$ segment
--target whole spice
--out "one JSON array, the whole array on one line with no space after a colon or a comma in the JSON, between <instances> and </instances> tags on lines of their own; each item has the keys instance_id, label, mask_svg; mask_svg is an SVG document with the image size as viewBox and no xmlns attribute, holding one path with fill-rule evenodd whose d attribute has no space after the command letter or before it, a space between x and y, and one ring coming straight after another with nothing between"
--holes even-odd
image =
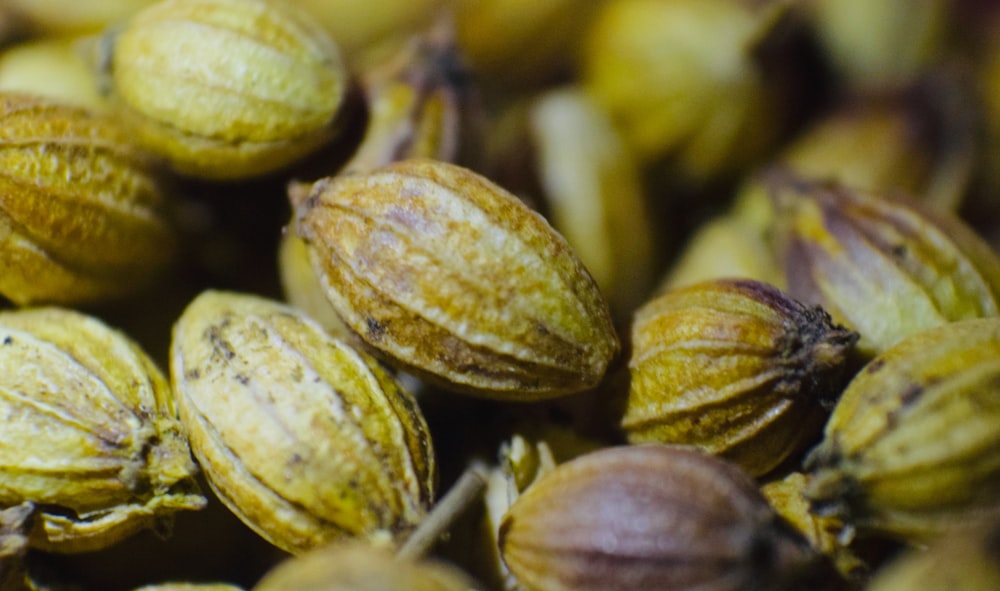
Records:
<instances>
[{"instance_id":1,"label":"whole spice","mask_svg":"<svg viewBox=\"0 0 1000 591\"><path fill-rule=\"evenodd\" d=\"M1000 314L1000 257L968 226L955 216L942 212L934 212L913 199L880 191L870 192L837 184L813 183L776 170L767 181L777 209L773 225L776 252L783 262L789 295L808 303L822 305L835 320L860 332L859 348L869 356L885 350L906 336L956 320L992 316Z\"/></svg>"},{"instance_id":2,"label":"whole spice","mask_svg":"<svg viewBox=\"0 0 1000 591\"><path fill-rule=\"evenodd\" d=\"M573 0L452 0L459 42L474 69L481 74L483 85L494 85L506 91L550 83L571 66L579 51L581 40L601 2L577 2Z\"/></svg>"},{"instance_id":3,"label":"whole spice","mask_svg":"<svg viewBox=\"0 0 1000 591\"><path fill-rule=\"evenodd\" d=\"M278 170L325 144L337 131L337 117L347 93L349 77L334 41L307 16L283 3L266 0L162 0L143 10L121 27L108 31L108 56L104 65L114 108L144 147L164 158L176 170L187 175L216 179L246 178Z\"/></svg>"},{"instance_id":4,"label":"whole spice","mask_svg":"<svg viewBox=\"0 0 1000 591\"><path fill-rule=\"evenodd\" d=\"M920 76L935 62L943 51L950 25L948 21L953 8L946 0L923 0L916 2L905 0L815 0L804 5L809 20L838 74L849 86L869 92L897 89Z\"/></svg>"},{"instance_id":5,"label":"whole spice","mask_svg":"<svg viewBox=\"0 0 1000 591\"><path fill-rule=\"evenodd\" d=\"M904 193L913 196L933 209L953 212L957 210L968 187L973 154L974 130L971 113L961 107L969 100L950 77L941 76L898 96L887 97L880 100L860 100L848 101L804 131L787 146L774 162L802 178L817 182L834 182L852 188L878 193ZM748 192L759 191L766 200L768 177L764 175L751 175L740 192L739 201L746 201Z\"/></svg>"},{"instance_id":6,"label":"whole spice","mask_svg":"<svg viewBox=\"0 0 1000 591\"><path fill-rule=\"evenodd\" d=\"M335 539L357 537L384 544L413 528L424 517L434 495L436 471L428 428L414 400L374 360L334 338L297 310L257 296L207 290L192 301L177 321L171 346L171 378L183 422L190 433L191 446L216 494L243 522L276 546L296 554Z\"/></svg>"},{"instance_id":7,"label":"whole spice","mask_svg":"<svg viewBox=\"0 0 1000 591\"><path fill-rule=\"evenodd\" d=\"M135 291L149 283L172 258L174 235L165 218L160 183L147 156L135 147L125 130L109 117L32 95L0 92L0 286L0 294L19 305L38 302L61 303L81 303L121 296Z\"/></svg>"},{"instance_id":8,"label":"whole spice","mask_svg":"<svg viewBox=\"0 0 1000 591\"><path fill-rule=\"evenodd\" d=\"M542 189L547 214L553 225L567 240L594 277L617 317L627 317L645 298L650 282L653 259L653 227L647 208L638 165L605 111L579 88L563 88L540 95L531 105L529 111L529 130L536 156L536 174ZM520 142L515 149L524 150Z\"/></svg>"},{"instance_id":9,"label":"whole spice","mask_svg":"<svg viewBox=\"0 0 1000 591\"><path fill-rule=\"evenodd\" d=\"M95 73L86 58L90 42L84 38L44 38L14 45L3 50L0 54L0 90L43 95L64 103L77 105L97 110L106 109L106 101L99 91Z\"/></svg>"},{"instance_id":10,"label":"whole spice","mask_svg":"<svg viewBox=\"0 0 1000 591\"><path fill-rule=\"evenodd\" d=\"M47 551L77 552L101 549L147 527L164 528L175 511L201 509L206 501L194 487L195 468L184 432L176 417L168 383L154 363L128 338L92 317L57 307L0 313L0 415L6 417L0 439L0 507L25 504L33 508L27 531L29 546Z\"/></svg>"},{"instance_id":11,"label":"whole spice","mask_svg":"<svg viewBox=\"0 0 1000 591\"><path fill-rule=\"evenodd\" d=\"M660 283L658 293L704 281L722 278L743 278L761 281L781 288L784 284L784 275L778 267L766 238L756 225L747 221L735 207L733 212L727 212L701 224L685 244L679 256Z\"/></svg>"},{"instance_id":12,"label":"whole spice","mask_svg":"<svg viewBox=\"0 0 1000 591\"><path fill-rule=\"evenodd\" d=\"M341 46L352 62L365 62L366 54L370 52L377 55L384 47L407 37L428 25L435 16L442 12L442 7L453 0L381 0L374 2L367 0L287 0L288 4L299 7L310 15Z\"/></svg>"},{"instance_id":13,"label":"whole spice","mask_svg":"<svg viewBox=\"0 0 1000 591\"><path fill-rule=\"evenodd\" d=\"M366 173L398 160L418 157L457 162L477 151L478 138L476 121L478 110L469 72L462 63L449 29L439 26L412 38L397 51L362 75L359 83L368 108L368 122L364 137L351 158L341 169L340 173ZM320 322L335 335L346 336L350 333L327 300L324 289L311 266L307 245L294 231L286 231L282 235L278 253L279 271L285 298ZM293 202L307 197L311 185L293 182L287 188Z\"/></svg>"},{"instance_id":14,"label":"whole spice","mask_svg":"<svg viewBox=\"0 0 1000 591\"><path fill-rule=\"evenodd\" d=\"M767 39L791 3L784 0L749 2L741 0L622 0L602 3L587 32L580 58L581 83L619 126L627 143L643 163L669 158L682 175L701 182L741 169L759 158L778 137L783 113L781 93L785 83L777 79L765 82L764 69L756 49Z\"/></svg>"},{"instance_id":15,"label":"whole spice","mask_svg":"<svg viewBox=\"0 0 1000 591\"><path fill-rule=\"evenodd\" d=\"M503 559L525 591L567 591L662 590L813 589L836 588L837 577L823 573L827 568L802 537L775 514L749 477L734 465L690 447L653 444L607 448L572 459L543 476L515 501L501 525L499 545Z\"/></svg>"},{"instance_id":16,"label":"whole spice","mask_svg":"<svg viewBox=\"0 0 1000 591\"><path fill-rule=\"evenodd\" d=\"M1000 515L1000 349L1000 317L953 322L910 336L872 360L848 385L827 424L823 442L810 454L806 466L809 477L805 492L817 514L834 516L859 529L889 534L921 542L951 526L980 521L988 515Z\"/></svg>"},{"instance_id":17,"label":"whole spice","mask_svg":"<svg viewBox=\"0 0 1000 591\"><path fill-rule=\"evenodd\" d=\"M104 0L88 2L80 2L73 0L5 0L5 4L28 30L48 35L59 34L94 33L135 13L158 0Z\"/></svg>"},{"instance_id":18,"label":"whole spice","mask_svg":"<svg viewBox=\"0 0 1000 591\"><path fill-rule=\"evenodd\" d=\"M812 436L819 433L826 414L823 407L831 408L844 382L848 356L858 334L833 324L822 308L805 306L771 285L755 281L719 279L665 292L637 310L632 329L632 354L629 364L631 378L622 425L631 442L689 443L732 460L753 475L763 474L774 468Z\"/></svg>"},{"instance_id":19,"label":"whole spice","mask_svg":"<svg viewBox=\"0 0 1000 591\"><path fill-rule=\"evenodd\" d=\"M528 400L585 390L598 384L618 347L608 308L592 278L561 236L518 199L480 175L458 166L432 160L406 160L366 174L344 175L317 181L309 193L290 192L296 214L295 232L308 243L312 264L339 316L369 346L389 360L449 388L486 396Z\"/></svg>"}]
</instances>

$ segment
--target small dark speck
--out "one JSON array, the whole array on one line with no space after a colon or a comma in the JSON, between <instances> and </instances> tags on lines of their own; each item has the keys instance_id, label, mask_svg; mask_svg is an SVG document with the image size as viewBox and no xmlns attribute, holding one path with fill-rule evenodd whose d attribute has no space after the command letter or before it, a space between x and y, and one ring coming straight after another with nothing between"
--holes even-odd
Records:
<instances>
[{"instance_id":1,"label":"small dark speck","mask_svg":"<svg viewBox=\"0 0 1000 591\"><path fill-rule=\"evenodd\" d=\"M13 340L11 336L10 337L9 335L4 337L3 341L3 345L9 345L13 344Z\"/></svg>"},{"instance_id":2,"label":"small dark speck","mask_svg":"<svg viewBox=\"0 0 1000 591\"><path fill-rule=\"evenodd\" d=\"M207 336L213 347L214 353L220 354L227 360L232 360L235 356L235 352L232 348L229 342L224 339L221 332L220 327L211 326L207 331ZM228 324L228 318L221 326Z\"/></svg>"},{"instance_id":3,"label":"small dark speck","mask_svg":"<svg viewBox=\"0 0 1000 591\"><path fill-rule=\"evenodd\" d=\"M890 248L890 251L893 256L897 258L904 258L907 253L907 247L901 244L900 245L896 245Z\"/></svg>"},{"instance_id":4,"label":"small dark speck","mask_svg":"<svg viewBox=\"0 0 1000 591\"><path fill-rule=\"evenodd\" d=\"M875 373L883 367L885 363L883 359L876 359L867 365L865 369L865 373Z\"/></svg>"},{"instance_id":5,"label":"small dark speck","mask_svg":"<svg viewBox=\"0 0 1000 591\"><path fill-rule=\"evenodd\" d=\"M924 389L920 384L911 384L908 388L901 393L900 397L901 401L904 406L911 404L923 393Z\"/></svg>"},{"instance_id":6,"label":"small dark speck","mask_svg":"<svg viewBox=\"0 0 1000 591\"><path fill-rule=\"evenodd\" d=\"M369 317L366 321L368 332L368 336L373 340L377 341L381 340L384 335L386 329L385 325L374 318Z\"/></svg>"},{"instance_id":7,"label":"small dark speck","mask_svg":"<svg viewBox=\"0 0 1000 591\"><path fill-rule=\"evenodd\" d=\"M195 369L186 373L186 377L191 380L196 380L200 378L200 371L199 369Z\"/></svg>"},{"instance_id":8,"label":"small dark speck","mask_svg":"<svg viewBox=\"0 0 1000 591\"><path fill-rule=\"evenodd\" d=\"M242 373L238 373L235 375L235 379L243 385L246 386L249 382L250 380L248 376Z\"/></svg>"}]
</instances>

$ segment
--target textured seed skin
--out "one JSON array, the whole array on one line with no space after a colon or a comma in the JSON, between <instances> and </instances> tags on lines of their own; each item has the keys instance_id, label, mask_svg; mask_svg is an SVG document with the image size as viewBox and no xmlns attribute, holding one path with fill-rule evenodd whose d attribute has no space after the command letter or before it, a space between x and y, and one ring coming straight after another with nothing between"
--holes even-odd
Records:
<instances>
[{"instance_id":1,"label":"textured seed skin","mask_svg":"<svg viewBox=\"0 0 1000 591\"><path fill-rule=\"evenodd\" d=\"M629 365L631 380L622 425L630 441L691 444L736 462L753 475L764 474L775 467L812 435L820 433L825 416L824 405L831 407L845 381L847 356L857 339L856 333L835 325L821 308L804 305L773 286L753 280L719 279L665 292L637 310L632 327L632 354Z\"/></svg>"},{"instance_id":2,"label":"textured seed skin","mask_svg":"<svg viewBox=\"0 0 1000 591\"><path fill-rule=\"evenodd\" d=\"M365 173L399 160L418 157L453 162L468 158L479 151L478 103L470 75L461 62L458 48L447 31L435 29L413 39L376 66L364 72L359 81L369 112L364 138L340 173ZM286 300L305 311L335 335L347 337L350 332L331 306L310 262L307 245L295 232L285 231L282 236L279 248L279 271ZM304 200L308 195L310 184L293 182L288 185L289 194L305 190Z\"/></svg>"},{"instance_id":3,"label":"textured seed skin","mask_svg":"<svg viewBox=\"0 0 1000 591\"><path fill-rule=\"evenodd\" d=\"M191 434L191 446L212 486L224 503L242 520L271 543L296 554L331 540L349 537L382 540L409 530L423 518L433 498L436 470L428 427L415 403L375 361L325 333L322 327L292 308L259 297L228 292L206 291L191 302L175 325L171 353L171 377L182 420Z\"/></svg>"},{"instance_id":4,"label":"textured seed skin","mask_svg":"<svg viewBox=\"0 0 1000 591\"><path fill-rule=\"evenodd\" d=\"M83 108L73 107L33 95L0 92L0 282L0 294L18 304L40 303L83 303L119 296L142 287L172 258L174 237L163 213L163 194L148 157L134 146L129 136L115 121Z\"/></svg>"},{"instance_id":5,"label":"textured seed skin","mask_svg":"<svg viewBox=\"0 0 1000 591\"><path fill-rule=\"evenodd\" d=\"M304 199L291 194L297 217L296 232L309 244L311 260L330 301L345 323L378 353L422 376L459 391L508 399L529 400L584 390L597 385L619 348L607 306L595 283L564 239L539 216L502 188L463 167L430 160L407 160L367 173L318 180Z\"/></svg>"},{"instance_id":6,"label":"textured seed skin","mask_svg":"<svg viewBox=\"0 0 1000 591\"><path fill-rule=\"evenodd\" d=\"M0 415L5 417L0 440L0 507L32 502L36 507L28 544L47 551L78 552L104 548L144 528L154 526L176 511L202 508L206 500L195 491L192 479L196 471L183 430L176 418L167 380L151 361L132 341L92 317L60 308L41 308L0 313Z\"/></svg>"},{"instance_id":7,"label":"textured seed skin","mask_svg":"<svg viewBox=\"0 0 1000 591\"><path fill-rule=\"evenodd\" d=\"M959 321L910 336L874 359L848 384L827 425L823 442L808 456L807 468L811 476L805 492L817 513L838 516L850 525L914 540L925 539L949 526L981 520L990 515L1000 515L1000 385L1000 318Z\"/></svg>"},{"instance_id":8,"label":"textured seed skin","mask_svg":"<svg viewBox=\"0 0 1000 591\"><path fill-rule=\"evenodd\" d=\"M110 48L106 74L113 104L140 143L169 162L178 172L203 178L220 179L244 178L275 171L321 146L336 133L335 121L346 94L348 75L335 43L305 15L282 3L259 0L166 0L147 7L107 38Z\"/></svg>"},{"instance_id":9,"label":"textured seed skin","mask_svg":"<svg viewBox=\"0 0 1000 591\"><path fill-rule=\"evenodd\" d=\"M910 334L957 320L1000 314L1000 260L990 247L959 219L942 212L933 212L918 202L904 197L856 190L833 184L808 183L780 173L773 175L771 189L778 210L775 225L779 257L784 261L788 293L804 302L822 305L834 319L861 333L860 349L873 356Z\"/></svg>"},{"instance_id":10,"label":"textured seed skin","mask_svg":"<svg viewBox=\"0 0 1000 591\"><path fill-rule=\"evenodd\" d=\"M505 562L522 586L528 591L714 590L825 588L821 585L799 586L798 579L820 566L808 543L776 516L751 479L736 466L691 447L650 444L603 449L566 462L536 482L515 501L500 527L500 549Z\"/></svg>"}]
</instances>

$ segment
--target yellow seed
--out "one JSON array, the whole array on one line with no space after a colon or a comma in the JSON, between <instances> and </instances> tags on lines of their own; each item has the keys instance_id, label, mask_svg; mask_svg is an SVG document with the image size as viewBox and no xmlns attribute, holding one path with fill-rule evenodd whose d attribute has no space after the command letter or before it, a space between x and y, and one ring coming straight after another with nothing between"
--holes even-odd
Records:
<instances>
[{"instance_id":1,"label":"yellow seed","mask_svg":"<svg viewBox=\"0 0 1000 591\"><path fill-rule=\"evenodd\" d=\"M981 520L988 515L1000 515L1000 413L1000 318L957 321L909 336L871 361L850 383L838 403L826 427L823 442L810 454L807 465L811 477L805 492L819 515L835 515L856 528L887 533L913 540L923 540L949 526Z\"/></svg>"},{"instance_id":2,"label":"yellow seed","mask_svg":"<svg viewBox=\"0 0 1000 591\"><path fill-rule=\"evenodd\" d=\"M287 0L289 4L299 7L305 11L334 38L352 60L362 59L367 51L382 44L405 38L429 24L431 20L449 0L381 0L375 3L368 0Z\"/></svg>"},{"instance_id":3,"label":"yellow seed","mask_svg":"<svg viewBox=\"0 0 1000 591\"><path fill-rule=\"evenodd\" d=\"M537 174L553 226L567 239L593 276L618 317L627 317L644 299L649 285L653 256L653 229L647 209L638 165L606 113L579 88L564 88L540 95L530 106L529 125L537 160Z\"/></svg>"},{"instance_id":4,"label":"yellow seed","mask_svg":"<svg viewBox=\"0 0 1000 591\"><path fill-rule=\"evenodd\" d=\"M85 33L95 33L128 17L149 5L153 4L158 0L104 0L84 2L73 0L5 0L5 3L30 30L41 35Z\"/></svg>"},{"instance_id":5,"label":"yellow seed","mask_svg":"<svg viewBox=\"0 0 1000 591\"><path fill-rule=\"evenodd\" d=\"M101 549L147 527L155 526L176 511L202 508L206 500L192 486L196 470L184 432L176 418L167 380L147 356L124 335L87 316L57 307L0 313L0 414L8 418L0 444L0 507L30 502L36 506L29 540L32 547L50 551L73 552Z\"/></svg>"},{"instance_id":6,"label":"yellow seed","mask_svg":"<svg viewBox=\"0 0 1000 591\"><path fill-rule=\"evenodd\" d=\"M630 442L656 442L694 445L732 460L753 475L761 475L775 467L821 429L825 413L823 406L833 404L844 382L848 355L858 335L834 324L822 309L803 305L772 286L755 281L719 279L663 293L638 310L632 328L632 355L629 364L631 378L622 425Z\"/></svg>"},{"instance_id":7,"label":"yellow seed","mask_svg":"<svg viewBox=\"0 0 1000 591\"><path fill-rule=\"evenodd\" d=\"M946 44L951 7L945 0L922 0L918 2L903 0L819 0L808 4L806 13L825 51L839 74L853 87L870 92L897 89L916 79L939 58Z\"/></svg>"},{"instance_id":8,"label":"yellow seed","mask_svg":"<svg viewBox=\"0 0 1000 591\"><path fill-rule=\"evenodd\" d=\"M0 90L43 95L67 103L99 110L106 109L106 101L100 93L98 77L86 58L90 41L84 38L44 38L21 43L8 48L0 54Z\"/></svg>"},{"instance_id":9,"label":"yellow seed","mask_svg":"<svg viewBox=\"0 0 1000 591\"><path fill-rule=\"evenodd\" d=\"M676 162L676 168L690 179L704 180L737 170L758 159L779 135L781 111L776 94L783 84L764 81L761 66L752 49L767 36L790 3L781 0L753 3L730 0L621 0L602 4L586 36L581 63L582 84L611 115L641 162L648 163L668 157Z\"/></svg>"},{"instance_id":10,"label":"yellow seed","mask_svg":"<svg viewBox=\"0 0 1000 591\"><path fill-rule=\"evenodd\" d=\"M171 376L182 420L190 433L192 448L218 497L245 523L270 542L287 551L299 553L331 540L350 537L386 542L419 524L430 505L435 487L436 471L428 428L414 400L373 360L327 334L320 326L293 308L255 296L207 290L188 305L175 325L171 353Z\"/></svg>"},{"instance_id":11,"label":"yellow seed","mask_svg":"<svg viewBox=\"0 0 1000 591\"><path fill-rule=\"evenodd\" d=\"M282 168L326 143L336 133L336 117L346 94L348 76L335 43L304 14L278 3L265 0L164 0L135 15L122 29L109 32L110 55L107 63L112 99L117 111L144 147L166 159L173 168L185 174L214 179L233 179L263 174Z\"/></svg>"},{"instance_id":12,"label":"yellow seed","mask_svg":"<svg viewBox=\"0 0 1000 591\"><path fill-rule=\"evenodd\" d=\"M40 302L81 303L124 295L147 285L170 260L174 249L174 235L166 220L159 181L150 166L149 158L133 145L127 133L110 117L31 95L0 93L0 248L0 293L17 304Z\"/></svg>"}]
</instances>

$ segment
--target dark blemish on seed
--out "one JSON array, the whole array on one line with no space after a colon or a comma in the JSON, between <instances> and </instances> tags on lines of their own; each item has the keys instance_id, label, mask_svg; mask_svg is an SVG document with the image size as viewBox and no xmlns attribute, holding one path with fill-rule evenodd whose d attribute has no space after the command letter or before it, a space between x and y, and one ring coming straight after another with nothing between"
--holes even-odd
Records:
<instances>
[{"instance_id":1,"label":"dark blemish on seed","mask_svg":"<svg viewBox=\"0 0 1000 591\"><path fill-rule=\"evenodd\" d=\"M213 326L207 330L207 337L212 344L215 353L221 354L226 360L231 360L235 357L235 353L231 346L221 335L220 327ZM228 323L227 321L223 326Z\"/></svg>"},{"instance_id":2,"label":"dark blemish on seed","mask_svg":"<svg viewBox=\"0 0 1000 591\"><path fill-rule=\"evenodd\" d=\"M900 244L891 247L890 252L893 256L900 259L905 258L907 251L907 246Z\"/></svg>"},{"instance_id":3,"label":"dark blemish on seed","mask_svg":"<svg viewBox=\"0 0 1000 591\"><path fill-rule=\"evenodd\" d=\"M884 366L885 362L883 359L876 359L868 364L866 368L865 367L865 372L870 374L878 371Z\"/></svg>"},{"instance_id":4,"label":"dark blemish on seed","mask_svg":"<svg viewBox=\"0 0 1000 591\"><path fill-rule=\"evenodd\" d=\"M924 387L919 384L912 384L901 393L900 398L903 406L907 406L915 402L924 391Z\"/></svg>"},{"instance_id":5,"label":"dark blemish on seed","mask_svg":"<svg viewBox=\"0 0 1000 591\"><path fill-rule=\"evenodd\" d=\"M371 340L376 341L381 341L385 334L386 326L374 318L369 317L366 321L368 335Z\"/></svg>"},{"instance_id":6,"label":"dark blemish on seed","mask_svg":"<svg viewBox=\"0 0 1000 591\"><path fill-rule=\"evenodd\" d=\"M13 340L11 336L10 337L9 335L4 337L3 341L3 345L9 345L13 344Z\"/></svg>"},{"instance_id":7,"label":"dark blemish on seed","mask_svg":"<svg viewBox=\"0 0 1000 591\"><path fill-rule=\"evenodd\" d=\"M237 373L234 378L240 383L245 386L248 385L249 381L250 381L249 377L245 374L241 373Z\"/></svg>"},{"instance_id":8,"label":"dark blemish on seed","mask_svg":"<svg viewBox=\"0 0 1000 591\"><path fill-rule=\"evenodd\" d=\"M196 380L200 378L200 371L199 369L196 369L189 371L186 373L186 377L190 380Z\"/></svg>"},{"instance_id":9,"label":"dark blemish on seed","mask_svg":"<svg viewBox=\"0 0 1000 591\"><path fill-rule=\"evenodd\" d=\"M887 426L892 429L898 424L900 417L906 413L911 405L917 400L924 391L924 387L918 384L912 384L900 393L900 405L887 415Z\"/></svg>"}]
</instances>

